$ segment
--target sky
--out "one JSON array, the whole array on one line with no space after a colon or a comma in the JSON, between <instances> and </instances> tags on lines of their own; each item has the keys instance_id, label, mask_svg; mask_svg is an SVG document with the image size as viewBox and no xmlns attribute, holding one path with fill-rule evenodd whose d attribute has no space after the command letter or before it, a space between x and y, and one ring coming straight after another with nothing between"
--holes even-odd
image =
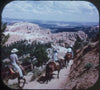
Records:
<instances>
[{"instance_id":1,"label":"sky","mask_svg":"<svg viewBox=\"0 0 100 90\"><path fill-rule=\"evenodd\" d=\"M9 3L4 7L2 14L2 18L7 18L20 19L24 19L24 20L26 19L35 20L33 19L38 20L42 20L46 21L44 20L55 21L66 21L83 22L99 22L99 15L98 11L95 6L91 3L86 1L13 1Z\"/></svg>"}]
</instances>

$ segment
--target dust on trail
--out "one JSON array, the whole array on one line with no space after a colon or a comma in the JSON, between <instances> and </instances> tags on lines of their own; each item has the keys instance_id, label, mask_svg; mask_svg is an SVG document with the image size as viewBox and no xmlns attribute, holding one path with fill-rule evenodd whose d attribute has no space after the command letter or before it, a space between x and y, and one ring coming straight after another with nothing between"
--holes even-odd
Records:
<instances>
[{"instance_id":1,"label":"dust on trail","mask_svg":"<svg viewBox=\"0 0 100 90\"><path fill-rule=\"evenodd\" d=\"M44 83L40 84L42 83L40 83L36 80L35 80L31 82L29 82L26 84L25 85L23 88L24 89L64 89L63 85L64 86L65 83L66 85L67 81L66 81L70 70L70 66L68 67L66 69L66 67L62 69L61 70L59 74L59 80L57 77L57 73L59 72L56 71L52 73L54 73L53 77L55 78L52 78L49 82L48 80L48 84ZM46 75L43 75L45 74L41 75L41 77ZM27 79L27 78L26 77L26 79Z\"/></svg>"}]
</instances>

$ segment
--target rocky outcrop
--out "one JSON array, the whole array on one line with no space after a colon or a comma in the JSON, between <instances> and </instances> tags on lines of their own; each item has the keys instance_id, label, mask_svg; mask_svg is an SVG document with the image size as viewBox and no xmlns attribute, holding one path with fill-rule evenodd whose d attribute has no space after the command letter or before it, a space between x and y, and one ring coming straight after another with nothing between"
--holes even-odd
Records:
<instances>
[{"instance_id":1,"label":"rocky outcrop","mask_svg":"<svg viewBox=\"0 0 100 90\"><path fill-rule=\"evenodd\" d=\"M23 30L26 31L35 31L40 30L40 27L36 24L29 23L25 22L18 22L20 23L15 23L12 25L8 25L6 29L6 31L10 31L9 30L13 32L15 31L19 32Z\"/></svg>"},{"instance_id":2,"label":"rocky outcrop","mask_svg":"<svg viewBox=\"0 0 100 90\"><path fill-rule=\"evenodd\" d=\"M94 42L96 43L92 43L86 46L81 50L80 51L76 56L74 59L74 62L71 68L70 75L69 73L69 78L67 78L67 84L65 85L65 89L74 89L72 90L76 89L74 90L79 89L87 89L93 86L94 86L94 85L97 81L99 77L99 47L98 49L99 45L99 42Z\"/></svg>"},{"instance_id":3,"label":"rocky outcrop","mask_svg":"<svg viewBox=\"0 0 100 90\"><path fill-rule=\"evenodd\" d=\"M86 40L88 36L87 37L87 33L86 35L83 31L79 31L77 32L64 32L60 33L52 34L52 37L51 37L54 42L61 43L65 43L74 45L74 44L76 40L77 35L81 38L79 39ZM63 44L62 46L64 46Z\"/></svg>"},{"instance_id":4,"label":"rocky outcrop","mask_svg":"<svg viewBox=\"0 0 100 90\"><path fill-rule=\"evenodd\" d=\"M82 40L86 40L87 38L87 33L86 35L83 31L73 32L66 32L54 33L50 33L52 32L48 29L44 29L39 26L36 24L29 23L25 22L18 22L20 23L15 23L11 25L9 25L7 26L5 34L9 34L8 33L10 34L10 38L9 38L7 43L5 44L9 44L20 40L26 39L27 40L31 40L31 42L35 40L43 43L50 42L52 42L56 44L60 44L60 45L64 46L65 42L66 43L74 45L74 43L76 40L76 36L78 35Z\"/></svg>"},{"instance_id":5,"label":"rocky outcrop","mask_svg":"<svg viewBox=\"0 0 100 90\"><path fill-rule=\"evenodd\" d=\"M99 26L91 27L91 30L88 32L94 32L92 31L96 32L100 32L99 31L100 26L98 25Z\"/></svg>"}]
</instances>

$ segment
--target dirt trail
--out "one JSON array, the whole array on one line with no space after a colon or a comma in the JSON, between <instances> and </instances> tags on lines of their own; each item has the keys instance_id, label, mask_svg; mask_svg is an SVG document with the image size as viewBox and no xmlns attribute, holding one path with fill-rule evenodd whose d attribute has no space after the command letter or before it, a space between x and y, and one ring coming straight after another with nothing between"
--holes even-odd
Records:
<instances>
[{"instance_id":1,"label":"dirt trail","mask_svg":"<svg viewBox=\"0 0 100 90\"><path fill-rule=\"evenodd\" d=\"M63 89L64 87L63 88L64 84L68 81L66 81L70 70L70 65L69 67L61 69L60 73L59 74L59 78L58 80L56 73L57 75L57 71L55 71L53 77L48 83L49 84L43 83L42 84L40 83L36 80L35 80L31 82L29 82L26 84L25 85L23 88L24 89ZM45 76L44 74L40 77ZM26 77L26 79L27 79L27 78Z\"/></svg>"}]
</instances>

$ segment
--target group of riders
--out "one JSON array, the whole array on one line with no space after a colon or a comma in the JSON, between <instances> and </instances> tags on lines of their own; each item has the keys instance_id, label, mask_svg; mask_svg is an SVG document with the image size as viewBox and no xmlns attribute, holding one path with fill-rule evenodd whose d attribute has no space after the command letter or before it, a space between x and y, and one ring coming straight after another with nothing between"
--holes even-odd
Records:
<instances>
[{"instance_id":1,"label":"group of riders","mask_svg":"<svg viewBox=\"0 0 100 90\"><path fill-rule=\"evenodd\" d=\"M19 74L18 81L20 81L22 79L25 80L25 78L22 72L22 68L24 68L20 64L18 59L17 52L18 52L18 49L15 48L11 50L10 61L12 66L14 67L14 69L16 69L15 71L18 71ZM61 61L58 59L58 51L55 49L52 56L52 61L54 61L54 62L59 62L61 64ZM66 54L71 54L73 59L73 48L72 48L72 45L70 47L67 48L67 51ZM64 58L66 58L65 56ZM66 56L66 55L65 55ZM67 64L68 64L68 63Z\"/></svg>"},{"instance_id":2,"label":"group of riders","mask_svg":"<svg viewBox=\"0 0 100 90\"><path fill-rule=\"evenodd\" d=\"M59 62L60 64L61 67L61 61L58 56L58 52L57 49L55 49L52 56L52 60L55 62ZM66 55L67 57L67 54L71 54L71 57L72 55L70 62L72 60L74 56L73 53L73 46L71 44L67 49L67 51L65 55L64 59L67 59ZM68 62L67 61L65 62L68 67Z\"/></svg>"}]
</instances>

